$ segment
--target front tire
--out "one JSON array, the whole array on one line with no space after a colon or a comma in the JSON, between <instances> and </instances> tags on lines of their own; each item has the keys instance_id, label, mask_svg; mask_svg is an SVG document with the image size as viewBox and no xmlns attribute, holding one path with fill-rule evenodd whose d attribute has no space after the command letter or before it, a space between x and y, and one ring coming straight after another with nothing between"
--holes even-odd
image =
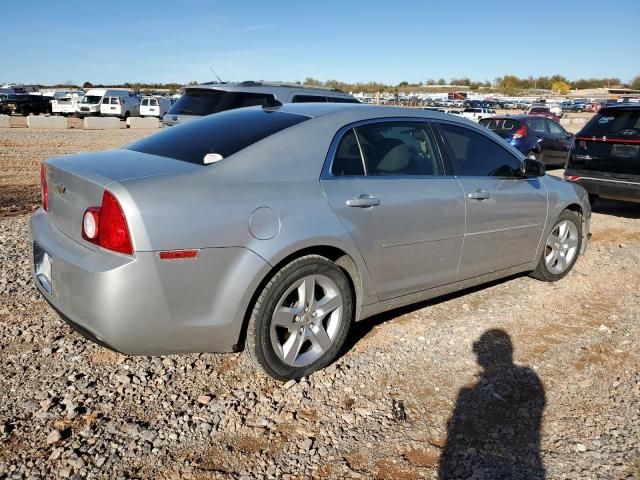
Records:
<instances>
[{"instance_id":1,"label":"front tire","mask_svg":"<svg viewBox=\"0 0 640 480\"><path fill-rule=\"evenodd\" d=\"M279 380L299 379L327 366L337 357L343 347L353 320L354 306L354 295L350 282L342 269L324 257L316 255L307 255L294 260L279 270L261 291L251 314L246 337L245 353L253 363L269 375Z\"/></svg>"},{"instance_id":2,"label":"front tire","mask_svg":"<svg viewBox=\"0 0 640 480\"><path fill-rule=\"evenodd\" d=\"M544 244L542 253L536 268L531 274L532 277L542 281L551 282L559 280L568 274L573 267L578 257L581 250L582 238L582 222L579 214L573 211L568 210L564 210L557 219Z\"/></svg>"}]
</instances>

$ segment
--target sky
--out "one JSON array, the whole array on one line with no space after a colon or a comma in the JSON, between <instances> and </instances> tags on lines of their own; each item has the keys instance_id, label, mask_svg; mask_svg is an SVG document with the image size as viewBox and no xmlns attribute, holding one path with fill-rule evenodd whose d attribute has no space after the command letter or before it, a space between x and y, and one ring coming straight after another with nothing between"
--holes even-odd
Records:
<instances>
[{"instance_id":1,"label":"sky","mask_svg":"<svg viewBox=\"0 0 640 480\"><path fill-rule=\"evenodd\" d=\"M213 69L223 81L262 80L302 81L307 77L355 82L375 81L389 84L466 77L483 82L510 73L521 77L560 74L570 79L616 77L625 82L640 74L640 0L525 1L469 0L445 1L299 1L115 0L111 1L23 0L3 3L0 38L0 82L51 84L68 82L114 84L128 82L201 82L214 80Z\"/></svg>"}]
</instances>

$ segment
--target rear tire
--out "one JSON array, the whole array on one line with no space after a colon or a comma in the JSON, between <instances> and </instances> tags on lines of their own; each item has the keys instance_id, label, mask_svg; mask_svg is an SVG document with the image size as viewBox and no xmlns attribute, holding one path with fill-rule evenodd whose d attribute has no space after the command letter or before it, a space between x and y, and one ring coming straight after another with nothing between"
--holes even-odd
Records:
<instances>
[{"instance_id":1,"label":"rear tire","mask_svg":"<svg viewBox=\"0 0 640 480\"><path fill-rule=\"evenodd\" d=\"M564 210L558 217L545 242L538 264L535 269L530 275L538 280L548 282L553 282L559 280L568 274L571 270L576 262L581 250L582 240L582 224L580 215L574 211L568 210Z\"/></svg>"},{"instance_id":2,"label":"rear tire","mask_svg":"<svg viewBox=\"0 0 640 480\"><path fill-rule=\"evenodd\" d=\"M354 297L350 282L342 269L324 257L316 255L307 255L292 261L275 274L260 293L250 317L245 344L245 353L252 363L269 375L279 380L299 379L327 366L337 357L343 347L353 321Z\"/></svg>"}]
</instances>

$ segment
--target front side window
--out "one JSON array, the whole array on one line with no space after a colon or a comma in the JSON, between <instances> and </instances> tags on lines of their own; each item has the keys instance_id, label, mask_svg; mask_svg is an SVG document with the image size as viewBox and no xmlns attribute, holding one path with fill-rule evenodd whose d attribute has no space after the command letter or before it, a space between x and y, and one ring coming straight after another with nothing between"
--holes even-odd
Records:
<instances>
[{"instance_id":1,"label":"front side window","mask_svg":"<svg viewBox=\"0 0 640 480\"><path fill-rule=\"evenodd\" d=\"M521 170L520 163L517 158L496 142L481 134L470 129L447 124L440 124L443 138L447 146L449 156L457 175L464 176L512 177L521 177Z\"/></svg>"}]
</instances>

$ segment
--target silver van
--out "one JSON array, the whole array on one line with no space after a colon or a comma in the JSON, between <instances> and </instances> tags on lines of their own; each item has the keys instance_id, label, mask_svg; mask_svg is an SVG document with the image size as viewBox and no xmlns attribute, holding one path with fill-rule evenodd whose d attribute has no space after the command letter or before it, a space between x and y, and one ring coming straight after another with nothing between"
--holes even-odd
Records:
<instances>
[{"instance_id":1,"label":"silver van","mask_svg":"<svg viewBox=\"0 0 640 480\"><path fill-rule=\"evenodd\" d=\"M183 94L180 98L163 117L163 126L170 126L179 124L191 119L233 109L258 105L274 100L283 103L333 102L338 103L360 103L356 98L337 89L322 87L293 84L246 81L238 83L204 83L199 85L184 87Z\"/></svg>"}]
</instances>

